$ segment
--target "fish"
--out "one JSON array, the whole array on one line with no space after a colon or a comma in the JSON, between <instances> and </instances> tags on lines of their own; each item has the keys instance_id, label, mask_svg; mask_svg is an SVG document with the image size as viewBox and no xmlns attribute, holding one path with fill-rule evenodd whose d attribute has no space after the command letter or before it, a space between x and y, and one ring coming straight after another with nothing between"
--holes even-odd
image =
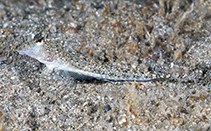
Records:
<instances>
[{"instance_id":1,"label":"fish","mask_svg":"<svg viewBox=\"0 0 211 131\"><path fill-rule=\"evenodd\" d=\"M89 58L78 52L73 50L68 49L67 47L63 47L61 44L57 44L53 42L45 40L44 36L40 34L42 34L43 33L38 33L34 38L33 40L22 44L17 50L19 54L24 55L26 55L37 60L42 63L45 64L48 69L51 70L55 69L56 70L61 71L65 74L74 78L74 79L81 80L91 80L95 79L100 80L111 82L148 82L152 81L163 80L167 78L145 78L141 77L144 75L137 74L137 73L125 70L119 67L114 66L108 63L103 63L93 58Z\"/></svg>"}]
</instances>

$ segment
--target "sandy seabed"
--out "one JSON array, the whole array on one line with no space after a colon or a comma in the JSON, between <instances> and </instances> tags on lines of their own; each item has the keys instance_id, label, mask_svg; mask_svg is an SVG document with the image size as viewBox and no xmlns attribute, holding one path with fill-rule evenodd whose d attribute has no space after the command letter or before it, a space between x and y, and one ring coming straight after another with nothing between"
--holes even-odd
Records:
<instances>
[{"instance_id":1,"label":"sandy seabed","mask_svg":"<svg viewBox=\"0 0 211 131\"><path fill-rule=\"evenodd\" d=\"M71 1L65 0L60 1L54 0L30 0L10 1L0 1L0 130L76 130L194 130L202 130L206 131L211 130L211 38L211 0L202 1L196 0L194 4L189 1L171 0L164 0L149 2L126 1L122 0L116 1L91 1L75 0ZM47 69L45 65L37 60L26 55L22 55L17 52L18 49L22 49L23 43L34 44L33 40L40 32L44 32L44 37L40 37L36 42L44 41L50 41L55 48L48 50L52 52L68 50L73 50L83 55L92 59L96 59L101 64L112 63L113 66L128 69L127 72L131 69L149 78L171 78L168 80L149 82L134 82L114 83L95 80L91 81L78 81L66 75L59 74L56 70L52 71ZM110 68L103 69L94 67L86 61L74 63L82 68L86 67L95 72L114 75L115 71ZM62 56L66 59L70 56ZM71 57L77 57L73 55L70 54Z\"/></svg>"}]
</instances>

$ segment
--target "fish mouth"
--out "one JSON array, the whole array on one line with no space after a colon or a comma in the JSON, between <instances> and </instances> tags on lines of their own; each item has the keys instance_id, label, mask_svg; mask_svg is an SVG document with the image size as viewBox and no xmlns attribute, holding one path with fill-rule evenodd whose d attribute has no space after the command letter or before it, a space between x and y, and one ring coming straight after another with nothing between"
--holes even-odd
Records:
<instances>
[{"instance_id":1,"label":"fish mouth","mask_svg":"<svg viewBox=\"0 0 211 131\"><path fill-rule=\"evenodd\" d=\"M39 55L39 54L43 47L42 48L43 43L40 42L36 43L34 43L33 41L31 42L24 43L17 48L17 52L19 52L21 54L25 54L30 56L31 55Z\"/></svg>"}]
</instances>

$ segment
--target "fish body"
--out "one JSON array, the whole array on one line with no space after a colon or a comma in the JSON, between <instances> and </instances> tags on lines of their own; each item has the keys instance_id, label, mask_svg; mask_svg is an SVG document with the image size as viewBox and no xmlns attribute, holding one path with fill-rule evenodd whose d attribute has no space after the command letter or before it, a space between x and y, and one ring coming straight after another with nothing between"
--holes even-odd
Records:
<instances>
[{"instance_id":1,"label":"fish body","mask_svg":"<svg viewBox=\"0 0 211 131\"><path fill-rule=\"evenodd\" d=\"M135 73L131 72L129 73L125 72L117 67L112 67L112 65L108 64L103 64L98 61L94 60L95 59L88 58L77 52L70 50L67 49L69 48L65 48L60 45L49 42L44 41L44 38L40 41L34 40L30 42L26 43L23 44L20 49L17 50L20 54L25 55L27 55L37 60L46 65L48 69L52 70L53 69L64 72L67 75L79 80L90 80L94 79L112 82L129 82L133 81L140 82L145 82L159 80L164 79L162 78L148 79L142 78L140 74ZM93 68L97 68L97 71L93 71ZM91 70L90 65L92 65L92 69ZM86 62L88 66L86 66Z\"/></svg>"}]
</instances>

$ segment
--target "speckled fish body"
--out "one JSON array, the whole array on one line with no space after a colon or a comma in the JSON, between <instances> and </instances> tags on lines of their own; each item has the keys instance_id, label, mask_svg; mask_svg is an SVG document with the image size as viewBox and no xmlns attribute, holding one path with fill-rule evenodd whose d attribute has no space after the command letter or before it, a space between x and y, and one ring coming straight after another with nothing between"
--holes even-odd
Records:
<instances>
[{"instance_id":1,"label":"speckled fish body","mask_svg":"<svg viewBox=\"0 0 211 131\"><path fill-rule=\"evenodd\" d=\"M63 71L65 74L70 76L76 79L83 80L90 80L94 78L100 80L108 81L113 82L135 81L139 82L143 82L152 81L160 79L161 78L155 79L145 79L141 78L141 75L132 72L130 73L125 73L116 67L112 67L111 65L105 64L104 65L98 61L94 60L95 59L88 58L77 52L70 50L66 47L65 48L58 44L56 45L53 43L42 40L41 42L32 41L28 43L23 44L22 47L17 51L21 54L24 54L36 59L47 66L50 69L56 69L60 71ZM90 64L92 68L90 68Z\"/></svg>"}]
</instances>

